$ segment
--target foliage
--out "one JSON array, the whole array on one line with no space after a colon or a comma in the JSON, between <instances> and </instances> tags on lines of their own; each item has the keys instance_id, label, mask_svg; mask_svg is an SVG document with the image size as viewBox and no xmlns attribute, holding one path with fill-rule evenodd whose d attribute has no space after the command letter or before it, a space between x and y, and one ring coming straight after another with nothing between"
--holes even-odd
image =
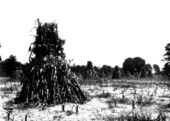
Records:
<instances>
[{"instance_id":1,"label":"foliage","mask_svg":"<svg viewBox=\"0 0 170 121\"><path fill-rule=\"evenodd\" d=\"M140 76L141 78L145 78L147 74L146 75L147 72L145 67L144 66L141 70L141 75Z\"/></svg>"},{"instance_id":2,"label":"foliage","mask_svg":"<svg viewBox=\"0 0 170 121\"><path fill-rule=\"evenodd\" d=\"M161 73L159 65L155 64L154 63L153 67L155 71L155 74L159 75Z\"/></svg>"},{"instance_id":3,"label":"foliage","mask_svg":"<svg viewBox=\"0 0 170 121\"><path fill-rule=\"evenodd\" d=\"M84 78L82 79L86 79L97 78L98 76L98 72L97 74L98 68L94 66L93 68L93 63L90 61L88 61L86 66L82 65L83 66L77 65L75 65L71 66L71 71L75 73L77 74L75 75L80 75Z\"/></svg>"},{"instance_id":4,"label":"foliage","mask_svg":"<svg viewBox=\"0 0 170 121\"><path fill-rule=\"evenodd\" d=\"M146 64L141 70L141 78L150 77L152 77L152 68L150 64Z\"/></svg>"},{"instance_id":5,"label":"foliage","mask_svg":"<svg viewBox=\"0 0 170 121\"><path fill-rule=\"evenodd\" d=\"M125 59L125 61L123 63L123 70L127 75L127 72L129 76L129 74L133 75L135 71L133 60L133 58L129 58Z\"/></svg>"},{"instance_id":6,"label":"foliage","mask_svg":"<svg viewBox=\"0 0 170 121\"><path fill-rule=\"evenodd\" d=\"M0 76L6 76L5 70L5 66L4 61L1 61L0 64Z\"/></svg>"},{"instance_id":7,"label":"foliage","mask_svg":"<svg viewBox=\"0 0 170 121\"><path fill-rule=\"evenodd\" d=\"M164 57L165 57L164 60L167 61L165 64L163 69L165 74L168 76L170 76L170 43L168 43L165 47L166 54L165 52Z\"/></svg>"},{"instance_id":8,"label":"foliage","mask_svg":"<svg viewBox=\"0 0 170 121\"><path fill-rule=\"evenodd\" d=\"M87 67L85 78L86 79L90 79L97 78L98 77L97 73L94 69L93 67L93 63L90 61L88 61L87 64L86 68Z\"/></svg>"},{"instance_id":9,"label":"foliage","mask_svg":"<svg viewBox=\"0 0 170 121\"><path fill-rule=\"evenodd\" d=\"M2 61L1 55L0 57L0 61ZM1 42L0 44L0 49L1 47Z\"/></svg>"},{"instance_id":10,"label":"foliage","mask_svg":"<svg viewBox=\"0 0 170 121\"><path fill-rule=\"evenodd\" d=\"M93 63L90 61L88 61L87 64L87 70L92 70L93 68Z\"/></svg>"},{"instance_id":11,"label":"foliage","mask_svg":"<svg viewBox=\"0 0 170 121\"><path fill-rule=\"evenodd\" d=\"M152 77L152 66L150 64L146 64L145 67L146 67L147 75L148 77Z\"/></svg>"},{"instance_id":12,"label":"foliage","mask_svg":"<svg viewBox=\"0 0 170 121\"><path fill-rule=\"evenodd\" d=\"M101 78L105 77L109 77L112 76L113 69L112 67L108 65L104 65L101 67L97 67L92 65L94 64L90 61L88 61L86 66L82 65L75 65L71 66L72 73L73 72L77 74L75 75L79 75L81 74L84 79L92 78L103 77Z\"/></svg>"},{"instance_id":13,"label":"foliage","mask_svg":"<svg viewBox=\"0 0 170 121\"><path fill-rule=\"evenodd\" d=\"M170 43L168 43L165 47L166 54L165 52L164 56L165 58L163 59L169 62L170 60Z\"/></svg>"},{"instance_id":14,"label":"foliage","mask_svg":"<svg viewBox=\"0 0 170 121\"><path fill-rule=\"evenodd\" d=\"M128 71L126 71L125 76L127 77L131 77L131 73Z\"/></svg>"},{"instance_id":15,"label":"foliage","mask_svg":"<svg viewBox=\"0 0 170 121\"><path fill-rule=\"evenodd\" d=\"M170 77L170 62L167 62L164 66L163 70L165 75L168 75L166 76Z\"/></svg>"},{"instance_id":16,"label":"foliage","mask_svg":"<svg viewBox=\"0 0 170 121\"><path fill-rule=\"evenodd\" d=\"M16 56L10 55L9 58L6 59L3 63L3 70L6 74L6 76L8 76L13 77L14 73L16 70L21 69L22 64L21 63L17 61Z\"/></svg>"},{"instance_id":17,"label":"foliage","mask_svg":"<svg viewBox=\"0 0 170 121\"><path fill-rule=\"evenodd\" d=\"M121 69L117 66L116 65L113 71L112 78L113 79L117 79L121 78Z\"/></svg>"},{"instance_id":18,"label":"foliage","mask_svg":"<svg viewBox=\"0 0 170 121\"><path fill-rule=\"evenodd\" d=\"M100 69L101 75L102 73L101 77L108 77L112 75L112 70L113 70L111 66L107 65L103 65Z\"/></svg>"},{"instance_id":19,"label":"foliage","mask_svg":"<svg viewBox=\"0 0 170 121\"><path fill-rule=\"evenodd\" d=\"M125 60L123 63L123 70L126 76L129 77L131 75L135 75L136 76L140 73L142 69L145 65L145 60L139 57L131 58L130 57L126 59Z\"/></svg>"},{"instance_id":20,"label":"foliage","mask_svg":"<svg viewBox=\"0 0 170 121\"><path fill-rule=\"evenodd\" d=\"M18 96L16 97L15 102L20 103L24 103L51 104L55 104L68 102L79 103L83 103L86 99L77 82L77 78L75 74L70 71L70 69L69 65L65 59L65 55L63 46L65 42L66 41L59 38L57 24L55 23L47 23L41 24L38 19L38 26L36 30L35 42L31 43L29 50L30 52L30 57L29 59L30 63L25 65L23 84L22 89Z\"/></svg>"},{"instance_id":21,"label":"foliage","mask_svg":"<svg viewBox=\"0 0 170 121\"><path fill-rule=\"evenodd\" d=\"M85 79L93 79L98 77L98 76L97 72L93 69L88 70L86 71L86 75Z\"/></svg>"},{"instance_id":22,"label":"foliage","mask_svg":"<svg viewBox=\"0 0 170 121\"><path fill-rule=\"evenodd\" d=\"M133 58L134 67L135 67L137 73L140 73L141 69L145 66L145 60L139 57L134 57L136 58Z\"/></svg>"},{"instance_id":23,"label":"foliage","mask_svg":"<svg viewBox=\"0 0 170 121\"><path fill-rule=\"evenodd\" d=\"M86 66L82 65L83 66L78 65L74 65L72 66L71 67L71 71L75 73L77 75L81 74L84 79L86 76L86 72L87 70Z\"/></svg>"}]
</instances>

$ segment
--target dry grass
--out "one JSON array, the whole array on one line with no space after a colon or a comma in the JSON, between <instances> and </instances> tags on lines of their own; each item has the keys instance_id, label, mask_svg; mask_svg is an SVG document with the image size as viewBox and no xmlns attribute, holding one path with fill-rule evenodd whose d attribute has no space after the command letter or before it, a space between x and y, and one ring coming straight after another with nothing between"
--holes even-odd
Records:
<instances>
[{"instance_id":1,"label":"dry grass","mask_svg":"<svg viewBox=\"0 0 170 121\"><path fill-rule=\"evenodd\" d=\"M9 108L13 109L10 115L10 120L14 119L15 120L25 120L26 115L29 120L67 120L75 121L78 120L83 120L87 119L88 121L93 120L103 120L112 121L117 120L124 121L154 121L152 120L162 121L169 120L170 116L170 112L167 111L170 107L170 103L169 105L170 97L167 95L170 95L170 91L167 85L167 81L158 79L154 81L154 79L147 80L141 79L134 79L130 80L126 79L121 79L117 80L111 80L101 86L101 82L98 83L95 79L91 82L88 81L89 84L85 83L81 85L82 90L83 89L86 96L89 100L84 104L79 106L77 115L74 104L65 104L65 112L62 111L62 105L56 105L44 108L43 111L41 107L28 106L26 109L24 106L20 105L13 104L12 99L15 97L16 91L13 91L11 94L9 82L6 87L1 87L0 100L0 106L4 105L3 107ZM9 109L0 110L1 115L0 119L8 119L7 114L8 116L7 110ZM3 99L1 98L5 93L9 96ZM134 100L134 109L132 103ZM164 102L159 100L164 99ZM160 109L163 112L159 112ZM154 90L156 90L156 94Z\"/></svg>"},{"instance_id":2,"label":"dry grass","mask_svg":"<svg viewBox=\"0 0 170 121\"><path fill-rule=\"evenodd\" d=\"M96 97L101 98L107 98L111 97L111 94L107 92L105 93L106 92L96 95Z\"/></svg>"}]
</instances>

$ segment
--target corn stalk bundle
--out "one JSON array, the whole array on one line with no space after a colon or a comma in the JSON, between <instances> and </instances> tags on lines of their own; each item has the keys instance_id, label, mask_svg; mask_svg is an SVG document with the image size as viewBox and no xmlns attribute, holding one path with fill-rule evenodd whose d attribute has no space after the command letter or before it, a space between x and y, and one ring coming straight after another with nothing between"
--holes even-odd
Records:
<instances>
[{"instance_id":1,"label":"corn stalk bundle","mask_svg":"<svg viewBox=\"0 0 170 121\"><path fill-rule=\"evenodd\" d=\"M26 102L26 103L49 104L56 104L69 102L76 103L84 103L86 100L86 98L79 85L77 82L77 78L75 74L70 71L70 69L69 65L65 59L65 55L63 47L65 41L61 39L58 37L57 24L53 23L47 23L43 24L39 22L39 19L38 22L37 32L35 38L35 42L33 42L30 46L29 51L31 52L30 55L29 62L30 60L28 72L24 73L24 75L22 79L23 85L21 91L15 100L18 103L22 103Z\"/></svg>"}]
</instances>

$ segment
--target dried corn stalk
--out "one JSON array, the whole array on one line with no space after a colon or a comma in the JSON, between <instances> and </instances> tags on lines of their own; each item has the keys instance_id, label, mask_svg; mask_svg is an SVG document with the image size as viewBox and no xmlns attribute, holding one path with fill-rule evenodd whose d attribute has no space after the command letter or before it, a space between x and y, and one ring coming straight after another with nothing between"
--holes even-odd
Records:
<instances>
[{"instance_id":1,"label":"dried corn stalk","mask_svg":"<svg viewBox=\"0 0 170 121\"><path fill-rule=\"evenodd\" d=\"M26 103L49 104L55 104L68 102L77 103L83 103L86 101L86 97L84 95L77 82L77 78L75 74L71 72L70 73L70 68L66 60L65 59L65 55L63 47L65 41L59 38L57 28L57 24L53 23L47 23L43 24L38 21L37 20L38 26L36 30L35 42L33 42L30 46L29 51L31 52L30 55L29 61L30 61L28 72L24 74L22 90L16 98L15 101L18 103L22 103L26 102Z\"/></svg>"}]
</instances>

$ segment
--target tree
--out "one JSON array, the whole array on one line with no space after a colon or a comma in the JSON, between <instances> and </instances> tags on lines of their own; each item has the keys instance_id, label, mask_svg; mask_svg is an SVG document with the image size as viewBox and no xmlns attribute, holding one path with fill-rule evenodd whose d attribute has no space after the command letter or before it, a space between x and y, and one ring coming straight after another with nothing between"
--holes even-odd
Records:
<instances>
[{"instance_id":1,"label":"tree","mask_svg":"<svg viewBox=\"0 0 170 121\"><path fill-rule=\"evenodd\" d=\"M126 76L130 75L134 75L135 69L134 65L133 58L129 58L125 59L125 60L123 64L123 70Z\"/></svg>"},{"instance_id":2,"label":"tree","mask_svg":"<svg viewBox=\"0 0 170 121\"><path fill-rule=\"evenodd\" d=\"M165 47L166 54L165 52L164 57L165 57L164 60L167 61L165 64L163 69L165 74L168 76L170 76L170 43L168 43Z\"/></svg>"},{"instance_id":3,"label":"tree","mask_svg":"<svg viewBox=\"0 0 170 121\"><path fill-rule=\"evenodd\" d=\"M16 56L12 55L10 55L9 58L7 58L4 62L4 70L7 76L13 77L14 72L18 69L21 69L21 63L17 61Z\"/></svg>"},{"instance_id":4,"label":"tree","mask_svg":"<svg viewBox=\"0 0 170 121\"><path fill-rule=\"evenodd\" d=\"M169 62L170 60L170 43L168 43L165 47L166 54L165 52L164 56L165 58L163 59Z\"/></svg>"},{"instance_id":5,"label":"tree","mask_svg":"<svg viewBox=\"0 0 170 121\"><path fill-rule=\"evenodd\" d=\"M170 77L170 62L167 62L164 66L163 70L164 74Z\"/></svg>"},{"instance_id":6,"label":"tree","mask_svg":"<svg viewBox=\"0 0 170 121\"><path fill-rule=\"evenodd\" d=\"M75 73L76 75L80 75L81 73L81 75L85 80L86 76L86 72L87 70L86 66L82 65L83 66L77 65L73 66L71 66L71 71Z\"/></svg>"},{"instance_id":7,"label":"tree","mask_svg":"<svg viewBox=\"0 0 170 121\"><path fill-rule=\"evenodd\" d=\"M136 72L139 73L140 73L141 69L145 66L145 60L139 57L134 57L136 58L133 58L134 67Z\"/></svg>"},{"instance_id":8,"label":"tree","mask_svg":"<svg viewBox=\"0 0 170 121\"><path fill-rule=\"evenodd\" d=\"M152 77L152 66L150 64L146 64L141 70L141 78L150 77Z\"/></svg>"},{"instance_id":9,"label":"tree","mask_svg":"<svg viewBox=\"0 0 170 121\"><path fill-rule=\"evenodd\" d=\"M0 57L0 61L2 61L1 55ZM1 47L1 42L0 44L0 49Z\"/></svg>"},{"instance_id":10,"label":"tree","mask_svg":"<svg viewBox=\"0 0 170 121\"><path fill-rule=\"evenodd\" d=\"M125 59L124 63L123 64L123 70L126 76L135 75L136 76L140 73L142 69L145 65L145 60L139 57L134 57L136 58L129 58Z\"/></svg>"},{"instance_id":11,"label":"tree","mask_svg":"<svg viewBox=\"0 0 170 121\"><path fill-rule=\"evenodd\" d=\"M93 68L93 63L90 61L88 61L87 64L87 70L92 70Z\"/></svg>"},{"instance_id":12,"label":"tree","mask_svg":"<svg viewBox=\"0 0 170 121\"><path fill-rule=\"evenodd\" d=\"M144 66L141 70L141 75L140 76L141 78L145 78L147 74L146 73L146 68Z\"/></svg>"},{"instance_id":13,"label":"tree","mask_svg":"<svg viewBox=\"0 0 170 121\"><path fill-rule=\"evenodd\" d=\"M83 103L86 101L86 97L84 95L77 82L77 78L75 74L70 71L70 67L66 60L65 59L65 55L63 46L65 42L66 41L60 38L59 39L57 24L55 23L45 23L43 24L37 20L38 26L36 29L36 32L35 41L31 44L29 49L30 53L28 69L28 73L24 73L23 82L24 82L21 91L14 101L17 103L33 103L46 105L47 104L54 104L70 102L75 103Z\"/></svg>"},{"instance_id":14,"label":"tree","mask_svg":"<svg viewBox=\"0 0 170 121\"><path fill-rule=\"evenodd\" d=\"M86 77L84 78L97 78L98 77L97 73L93 67L93 63L90 61L88 61L87 64L86 68L87 67L86 73Z\"/></svg>"},{"instance_id":15,"label":"tree","mask_svg":"<svg viewBox=\"0 0 170 121\"><path fill-rule=\"evenodd\" d=\"M159 65L155 64L153 66L155 73L155 74L159 75L161 73Z\"/></svg>"},{"instance_id":16,"label":"tree","mask_svg":"<svg viewBox=\"0 0 170 121\"><path fill-rule=\"evenodd\" d=\"M125 74L126 77L131 77L131 73L128 71L126 71Z\"/></svg>"},{"instance_id":17,"label":"tree","mask_svg":"<svg viewBox=\"0 0 170 121\"><path fill-rule=\"evenodd\" d=\"M108 77L112 75L112 67L108 65L104 65L100 68L101 76L102 77Z\"/></svg>"},{"instance_id":18,"label":"tree","mask_svg":"<svg viewBox=\"0 0 170 121\"><path fill-rule=\"evenodd\" d=\"M147 75L148 77L152 77L152 66L149 64L144 65L146 66Z\"/></svg>"},{"instance_id":19,"label":"tree","mask_svg":"<svg viewBox=\"0 0 170 121\"><path fill-rule=\"evenodd\" d=\"M96 66L93 67L96 72L98 73L100 68Z\"/></svg>"},{"instance_id":20,"label":"tree","mask_svg":"<svg viewBox=\"0 0 170 121\"><path fill-rule=\"evenodd\" d=\"M112 78L113 79L117 79L121 78L121 72L120 68L116 65L113 71Z\"/></svg>"}]
</instances>

